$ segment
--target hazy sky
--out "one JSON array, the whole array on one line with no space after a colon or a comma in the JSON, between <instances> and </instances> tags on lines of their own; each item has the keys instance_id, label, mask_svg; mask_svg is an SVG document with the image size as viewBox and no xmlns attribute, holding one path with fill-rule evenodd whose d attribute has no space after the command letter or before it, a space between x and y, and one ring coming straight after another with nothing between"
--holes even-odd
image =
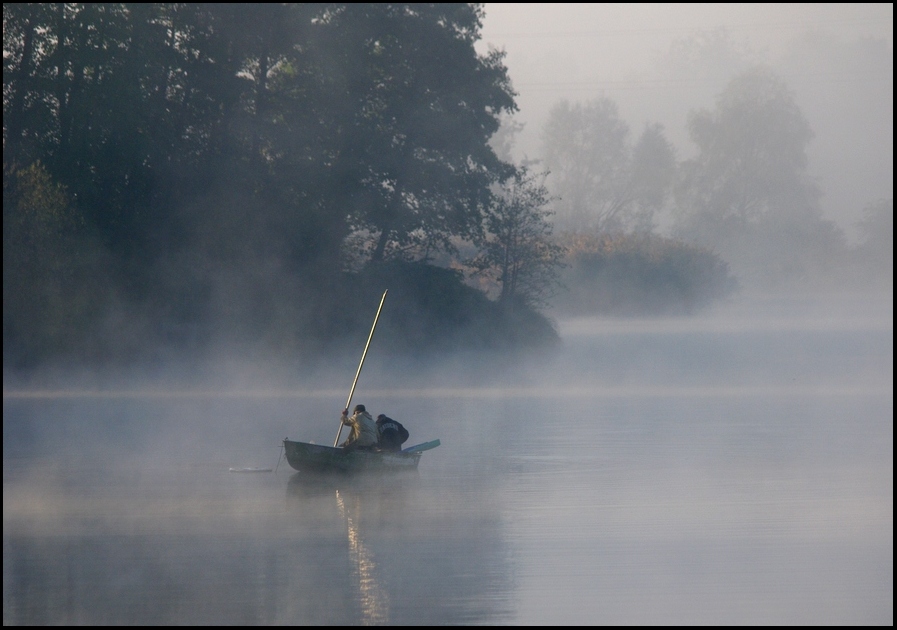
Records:
<instances>
[{"instance_id":1,"label":"hazy sky","mask_svg":"<svg viewBox=\"0 0 897 630\"><path fill-rule=\"evenodd\" d=\"M845 49L866 37L887 42L886 55L893 66L893 4L605 4L486 4L481 46L506 50L505 61L518 94L519 120L527 125L518 138L514 157L538 157L540 129L551 106L559 100L584 101L605 95L619 102L621 114L636 136L647 122L661 122L682 157L692 149L684 126L689 109L713 107L713 100L737 71L727 72L721 59L717 73L703 76L670 76L663 65L674 43L721 28L747 58L770 64L791 86L817 137L810 148L810 173L818 178L825 194L822 204L827 216L838 220L849 234L862 206L878 198L893 197L893 79L883 81L880 67L865 78L853 67L835 68ZM828 45L833 58L819 58L819 67L807 66L808 52ZM870 93L861 104L855 96Z\"/></svg>"}]
</instances>

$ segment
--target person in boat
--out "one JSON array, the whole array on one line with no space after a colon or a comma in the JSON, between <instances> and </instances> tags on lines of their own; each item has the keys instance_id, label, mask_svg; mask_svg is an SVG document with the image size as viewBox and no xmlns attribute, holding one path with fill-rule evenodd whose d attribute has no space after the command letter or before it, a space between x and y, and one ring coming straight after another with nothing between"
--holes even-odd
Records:
<instances>
[{"instance_id":1,"label":"person in boat","mask_svg":"<svg viewBox=\"0 0 897 630\"><path fill-rule=\"evenodd\" d=\"M342 424L351 427L350 435L340 446L347 450L361 449L368 450L377 447L379 440L378 428L376 423L363 404L357 404L354 409L352 417L348 415L348 409L343 410L341 417Z\"/></svg>"},{"instance_id":2,"label":"person in boat","mask_svg":"<svg viewBox=\"0 0 897 630\"><path fill-rule=\"evenodd\" d=\"M405 427L397 421L388 417L384 414L379 414L376 421L379 434L379 449L385 451L400 451L402 444L409 438L409 433Z\"/></svg>"}]
</instances>

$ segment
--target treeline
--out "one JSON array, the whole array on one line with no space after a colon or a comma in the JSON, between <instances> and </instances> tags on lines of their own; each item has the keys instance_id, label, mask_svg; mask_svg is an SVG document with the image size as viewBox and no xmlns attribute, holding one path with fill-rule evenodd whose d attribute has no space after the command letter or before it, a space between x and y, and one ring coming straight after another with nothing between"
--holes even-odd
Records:
<instances>
[{"instance_id":1,"label":"treeline","mask_svg":"<svg viewBox=\"0 0 897 630\"><path fill-rule=\"evenodd\" d=\"M61 353L97 360L134 357L172 347L190 352L229 342L283 354L301 353L364 327L375 305L355 292L359 268L390 262L421 265L454 250L454 241L482 242L493 199L492 186L515 174L515 166L497 158L487 141L499 127L499 116L515 110L514 94L500 53L476 54L483 9L475 4L373 4L24 3L4 5L4 362L24 366ZM431 307L459 318L491 320L474 297ZM424 304L428 299L415 287L407 292ZM542 336L550 340L554 331L544 322Z\"/></svg>"}]
</instances>

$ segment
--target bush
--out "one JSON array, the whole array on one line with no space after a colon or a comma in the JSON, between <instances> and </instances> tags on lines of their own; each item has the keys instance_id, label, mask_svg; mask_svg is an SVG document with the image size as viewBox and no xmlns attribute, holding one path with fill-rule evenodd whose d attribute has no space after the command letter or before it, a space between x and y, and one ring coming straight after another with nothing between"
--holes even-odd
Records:
<instances>
[{"instance_id":1,"label":"bush","mask_svg":"<svg viewBox=\"0 0 897 630\"><path fill-rule=\"evenodd\" d=\"M729 273L728 264L714 253L699 247L655 235L619 235L571 235L564 238L568 266L563 277L566 290L554 303L556 310L569 314L640 315L690 314L735 291L737 283Z\"/></svg>"}]
</instances>

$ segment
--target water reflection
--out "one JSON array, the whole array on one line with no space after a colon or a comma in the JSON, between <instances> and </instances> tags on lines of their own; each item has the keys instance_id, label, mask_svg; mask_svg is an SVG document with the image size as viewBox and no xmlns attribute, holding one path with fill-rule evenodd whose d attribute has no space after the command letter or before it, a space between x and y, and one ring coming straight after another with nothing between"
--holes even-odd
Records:
<instances>
[{"instance_id":1,"label":"water reflection","mask_svg":"<svg viewBox=\"0 0 897 630\"><path fill-rule=\"evenodd\" d=\"M461 508L449 487L423 480L417 470L364 474L364 476L300 472L290 476L286 497L302 531L317 531L315 543L335 550L328 562L330 568L343 567L346 573L333 578L333 583L344 584L345 603L354 609L354 623L366 625L455 624L508 621L511 614L507 602L513 591L512 573L502 533L497 503L484 497L484 503L475 502Z\"/></svg>"},{"instance_id":2,"label":"water reflection","mask_svg":"<svg viewBox=\"0 0 897 630\"><path fill-rule=\"evenodd\" d=\"M398 520L403 518L403 499L407 494L409 484L419 481L417 471L384 475L353 476L326 474L295 473L290 479L288 485L288 494L296 500L304 502L303 509L315 503L322 504L327 500L332 500L344 524L351 570L351 581L357 588L354 598L359 608L360 622L364 625L381 625L390 623L390 594L386 588L376 554L370 543L367 534L376 534L372 529L383 527L386 515Z\"/></svg>"},{"instance_id":3,"label":"water reflection","mask_svg":"<svg viewBox=\"0 0 897 630\"><path fill-rule=\"evenodd\" d=\"M335 496L341 515L346 519L348 540L353 576L358 581L358 600L360 604L363 625L379 625L389 622L389 595L379 583L376 575L377 567L373 553L362 539L359 527L360 523L361 497L356 494L351 496L344 496L336 489Z\"/></svg>"}]
</instances>

